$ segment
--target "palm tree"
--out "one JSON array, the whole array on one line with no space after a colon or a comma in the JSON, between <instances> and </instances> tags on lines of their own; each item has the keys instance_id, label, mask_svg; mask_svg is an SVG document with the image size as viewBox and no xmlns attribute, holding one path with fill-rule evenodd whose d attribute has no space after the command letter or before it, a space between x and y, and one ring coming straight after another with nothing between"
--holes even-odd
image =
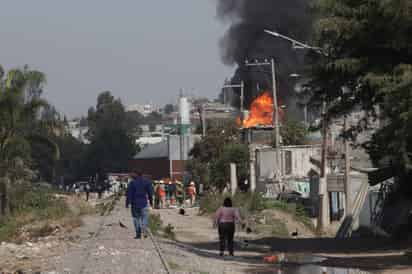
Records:
<instances>
[{"instance_id":1,"label":"palm tree","mask_svg":"<svg viewBox=\"0 0 412 274\"><path fill-rule=\"evenodd\" d=\"M52 147L56 158L59 157L58 148L55 144L43 136L39 136L37 128L40 112L43 107L47 106L47 102L40 98L43 86L46 81L46 77L42 72L31 70L26 66L22 69L13 69L6 73L0 66L0 172L0 181L1 213L5 216L8 205L8 190L10 186L18 180L30 175L30 165L31 145L35 142L41 142L46 143Z\"/></svg>"}]
</instances>

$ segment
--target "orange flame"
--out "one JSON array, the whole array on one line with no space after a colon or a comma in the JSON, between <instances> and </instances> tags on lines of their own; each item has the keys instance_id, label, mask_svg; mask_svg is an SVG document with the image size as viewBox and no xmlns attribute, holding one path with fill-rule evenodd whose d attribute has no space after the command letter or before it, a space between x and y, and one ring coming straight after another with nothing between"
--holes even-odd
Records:
<instances>
[{"instance_id":1,"label":"orange flame","mask_svg":"<svg viewBox=\"0 0 412 274\"><path fill-rule=\"evenodd\" d=\"M243 128L248 128L258 126L268 126L272 125L273 121L273 100L269 92L264 92L254 100L251 105L249 113L249 117L245 117L243 124Z\"/></svg>"}]
</instances>

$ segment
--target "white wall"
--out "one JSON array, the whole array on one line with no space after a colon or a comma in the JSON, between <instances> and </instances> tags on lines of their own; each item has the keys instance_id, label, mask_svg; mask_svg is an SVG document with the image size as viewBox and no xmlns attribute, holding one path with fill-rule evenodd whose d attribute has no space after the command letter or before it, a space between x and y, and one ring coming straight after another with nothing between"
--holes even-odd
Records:
<instances>
[{"instance_id":1,"label":"white wall","mask_svg":"<svg viewBox=\"0 0 412 274\"><path fill-rule=\"evenodd\" d=\"M281 154L282 164L281 168L283 176L287 178L302 178L307 177L309 172L313 167L312 163L310 161L310 157L315 156L320 154L320 146L286 146L281 148ZM263 148L258 148L256 154L256 166L257 176L259 180L264 180L273 178L275 172L276 166L275 161L276 153L274 148L265 147ZM291 156L290 174L286 174L286 162L288 152Z\"/></svg>"},{"instance_id":2,"label":"white wall","mask_svg":"<svg viewBox=\"0 0 412 274\"><path fill-rule=\"evenodd\" d=\"M284 177L300 178L307 177L309 172L313 167L312 163L310 162L310 158L320 154L320 146L290 146L281 148L282 154L282 173ZM291 172L288 174L286 174L287 157L286 156L287 153L290 153L291 157Z\"/></svg>"}]
</instances>

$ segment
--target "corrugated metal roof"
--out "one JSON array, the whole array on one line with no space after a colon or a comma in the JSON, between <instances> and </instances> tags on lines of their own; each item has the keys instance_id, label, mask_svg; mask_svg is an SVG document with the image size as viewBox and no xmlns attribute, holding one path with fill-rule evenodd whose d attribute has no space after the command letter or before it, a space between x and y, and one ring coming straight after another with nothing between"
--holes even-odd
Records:
<instances>
[{"instance_id":1,"label":"corrugated metal roof","mask_svg":"<svg viewBox=\"0 0 412 274\"><path fill-rule=\"evenodd\" d=\"M158 143L154 144L150 144L148 145L133 158L135 159L144 159L163 158L168 158L169 155L168 150L168 145L167 141L165 141Z\"/></svg>"}]
</instances>

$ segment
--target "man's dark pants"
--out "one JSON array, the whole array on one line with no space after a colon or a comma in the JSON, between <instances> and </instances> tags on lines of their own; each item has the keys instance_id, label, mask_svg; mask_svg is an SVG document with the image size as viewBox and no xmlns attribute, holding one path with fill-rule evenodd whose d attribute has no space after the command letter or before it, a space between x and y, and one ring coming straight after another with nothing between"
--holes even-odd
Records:
<instances>
[{"instance_id":1,"label":"man's dark pants","mask_svg":"<svg viewBox=\"0 0 412 274\"><path fill-rule=\"evenodd\" d=\"M136 233L136 238L140 238L142 233L146 233L147 231L148 221L149 215L149 211L148 207L143 208L139 208L132 205L131 210Z\"/></svg>"}]
</instances>

